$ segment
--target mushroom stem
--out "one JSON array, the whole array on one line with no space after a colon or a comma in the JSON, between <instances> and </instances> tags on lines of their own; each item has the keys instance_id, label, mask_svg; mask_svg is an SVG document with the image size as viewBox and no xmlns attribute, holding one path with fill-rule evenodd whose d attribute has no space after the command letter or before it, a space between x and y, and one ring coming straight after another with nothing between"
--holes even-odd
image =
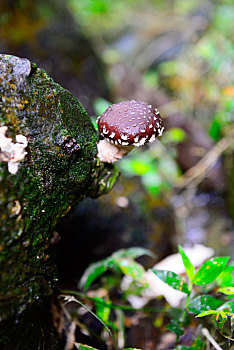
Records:
<instances>
[{"instance_id":1,"label":"mushroom stem","mask_svg":"<svg viewBox=\"0 0 234 350\"><path fill-rule=\"evenodd\" d=\"M111 163L115 162L122 158L124 156L131 151L134 146L127 146L115 145L111 143L104 139L104 140L99 141L98 145L97 143L98 153L98 157L101 161Z\"/></svg>"}]
</instances>

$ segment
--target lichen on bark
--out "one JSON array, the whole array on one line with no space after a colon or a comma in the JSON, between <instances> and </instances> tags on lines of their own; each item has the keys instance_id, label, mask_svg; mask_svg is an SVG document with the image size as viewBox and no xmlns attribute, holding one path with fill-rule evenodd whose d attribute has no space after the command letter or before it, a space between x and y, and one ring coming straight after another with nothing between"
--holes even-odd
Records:
<instances>
[{"instance_id":1,"label":"lichen on bark","mask_svg":"<svg viewBox=\"0 0 234 350\"><path fill-rule=\"evenodd\" d=\"M97 159L97 143L98 137L86 112L77 99L69 92L57 84L48 76L46 72L27 60L8 55L0 55L0 127L5 127L5 138L12 143L17 143L17 135L23 135L27 140L28 144L25 149L26 153L23 159L19 161L19 165L15 174L10 172L6 155L2 155L0 159L0 264L1 277L0 286L0 308L1 320L0 329L1 347L12 341L7 336L6 325L9 325L9 319L14 320L38 304L48 303L49 296L55 293L57 286L57 272L53 257L53 249L50 245L50 239L60 218L65 215L78 202L87 196L97 196L107 192L112 187L117 175L116 168L101 162ZM45 339L38 340L38 349L45 345ZM8 157L14 162L15 153ZM25 349L31 348L25 344ZM41 327L37 324L33 327Z\"/></svg>"}]
</instances>

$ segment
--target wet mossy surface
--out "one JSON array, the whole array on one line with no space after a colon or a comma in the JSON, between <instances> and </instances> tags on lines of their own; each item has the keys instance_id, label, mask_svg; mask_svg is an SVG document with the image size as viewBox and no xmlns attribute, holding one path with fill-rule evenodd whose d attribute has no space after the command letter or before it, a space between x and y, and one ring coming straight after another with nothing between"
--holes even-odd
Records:
<instances>
[{"instance_id":1,"label":"wet mossy surface","mask_svg":"<svg viewBox=\"0 0 234 350\"><path fill-rule=\"evenodd\" d=\"M28 139L27 153L20 163L19 168L16 174L10 174L7 161L0 162L0 223L1 227L0 236L0 269L1 273L0 292L0 312L4 325L6 320L13 320L35 304L40 302L56 292L57 284L57 271L54 261L54 250L50 243L51 238L61 217L67 214L72 207L86 196L96 197L110 190L118 174L115 167L100 162L96 157L97 151L96 145L98 137L86 112L77 99L69 92L57 84L41 69L27 60L7 55L0 55L0 127L7 126L6 136L16 142L16 135L23 135ZM8 341L4 335L4 343ZM1 334L5 327L0 329Z\"/></svg>"}]
</instances>

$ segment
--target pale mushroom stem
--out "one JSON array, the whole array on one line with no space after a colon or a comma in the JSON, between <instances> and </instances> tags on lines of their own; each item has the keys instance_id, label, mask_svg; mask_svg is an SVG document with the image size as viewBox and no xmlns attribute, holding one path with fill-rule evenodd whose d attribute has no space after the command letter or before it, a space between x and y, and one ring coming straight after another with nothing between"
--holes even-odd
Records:
<instances>
[{"instance_id":1,"label":"pale mushroom stem","mask_svg":"<svg viewBox=\"0 0 234 350\"><path fill-rule=\"evenodd\" d=\"M132 150L134 146L126 146L116 145L112 144L104 139L104 140L99 141L99 142L97 145L98 151L98 155L97 155L100 160L104 162L113 163L119 160L120 159Z\"/></svg>"}]
</instances>

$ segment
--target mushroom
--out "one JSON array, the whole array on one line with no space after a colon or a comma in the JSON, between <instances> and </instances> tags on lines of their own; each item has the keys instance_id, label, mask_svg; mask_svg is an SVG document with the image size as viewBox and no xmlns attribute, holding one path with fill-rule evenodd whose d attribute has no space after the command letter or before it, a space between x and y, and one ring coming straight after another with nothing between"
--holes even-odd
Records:
<instances>
[{"instance_id":1,"label":"mushroom","mask_svg":"<svg viewBox=\"0 0 234 350\"><path fill-rule=\"evenodd\" d=\"M97 120L99 132L100 132L104 139L100 141L97 146L98 148L98 158L102 161L112 163L120 159L129 152L131 151L134 146L141 146L149 142L153 142L157 137L162 135L164 127L162 127L162 120L158 110L143 102L132 100L130 101L125 101L109 106L104 113L99 116Z\"/></svg>"}]
</instances>

